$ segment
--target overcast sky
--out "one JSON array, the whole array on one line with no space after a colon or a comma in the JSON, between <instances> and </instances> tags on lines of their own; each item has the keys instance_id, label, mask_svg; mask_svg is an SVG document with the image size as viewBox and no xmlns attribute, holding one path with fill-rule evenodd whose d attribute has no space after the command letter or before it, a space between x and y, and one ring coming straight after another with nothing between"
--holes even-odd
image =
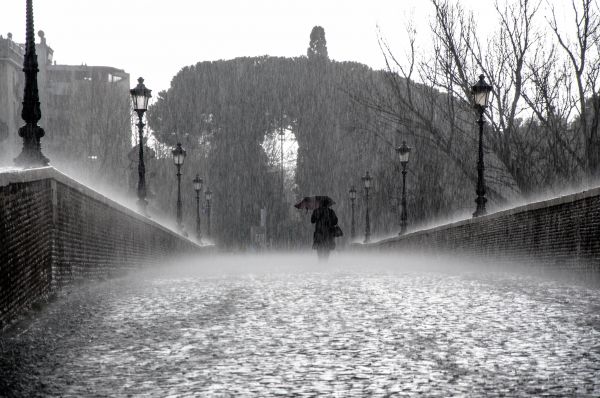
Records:
<instances>
[{"instance_id":1,"label":"overcast sky","mask_svg":"<svg viewBox=\"0 0 600 398\"><path fill-rule=\"evenodd\" d=\"M60 64L81 64L115 66L131 74L133 83L138 76L144 76L148 87L156 93L169 87L171 78L184 66L206 60L229 59L240 56L272 55L277 56L294 56L306 54L312 26L322 25L325 29L330 57L336 60L350 60L364 63L374 68L383 68L383 59L377 43L377 24L395 48L402 49L406 20L413 20L418 29L425 31L432 8L427 0L304 0L300 1L274 0L218 0L214 1L192 0L149 1L144 0L34 0L35 31L44 30L48 43L54 50L54 59ZM0 34L6 37L7 32L12 32L15 41L24 42L25 0L3 0L0 16ZM492 12L492 0L462 0L463 4L480 15Z\"/></svg>"}]
</instances>

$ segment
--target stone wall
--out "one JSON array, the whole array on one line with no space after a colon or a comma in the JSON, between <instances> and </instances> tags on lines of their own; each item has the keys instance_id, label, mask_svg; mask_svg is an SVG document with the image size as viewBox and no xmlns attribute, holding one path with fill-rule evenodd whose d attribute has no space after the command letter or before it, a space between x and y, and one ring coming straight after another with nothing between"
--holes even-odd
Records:
<instances>
[{"instance_id":1,"label":"stone wall","mask_svg":"<svg viewBox=\"0 0 600 398\"><path fill-rule=\"evenodd\" d=\"M203 248L162 226L78 183L50 167L38 169L0 173L0 328L26 307L55 291L78 280L103 278L124 272L132 268L159 263L167 256L176 253L189 253Z\"/></svg>"},{"instance_id":2,"label":"stone wall","mask_svg":"<svg viewBox=\"0 0 600 398\"><path fill-rule=\"evenodd\" d=\"M452 223L365 245L367 248L384 250L399 249L473 255L480 257L490 257L512 261L533 263L572 269L576 268L596 271L600 271L600 187L579 193L514 208L485 216Z\"/></svg>"}]
</instances>

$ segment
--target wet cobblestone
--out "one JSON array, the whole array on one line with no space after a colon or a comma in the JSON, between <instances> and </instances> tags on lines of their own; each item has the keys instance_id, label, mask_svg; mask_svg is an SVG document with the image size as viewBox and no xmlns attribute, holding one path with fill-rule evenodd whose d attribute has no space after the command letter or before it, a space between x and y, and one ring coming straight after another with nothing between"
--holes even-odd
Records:
<instances>
[{"instance_id":1,"label":"wet cobblestone","mask_svg":"<svg viewBox=\"0 0 600 398\"><path fill-rule=\"evenodd\" d=\"M79 287L39 310L32 319L23 321L0 337L0 386L5 396L324 396L508 396L600 396L600 290L510 274L461 272L418 271L394 264L373 266L348 265L349 258L335 257L329 264L317 264L305 258L296 258L279 267L257 265L240 257L226 257L203 264L137 273L125 278Z\"/></svg>"}]
</instances>

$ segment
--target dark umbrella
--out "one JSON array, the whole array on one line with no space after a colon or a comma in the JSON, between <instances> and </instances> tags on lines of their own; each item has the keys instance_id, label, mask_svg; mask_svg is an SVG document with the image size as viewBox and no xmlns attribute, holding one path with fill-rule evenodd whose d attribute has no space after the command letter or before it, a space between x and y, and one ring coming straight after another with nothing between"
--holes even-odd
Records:
<instances>
[{"instance_id":1,"label":"dark umbrella","mask_svg":"<svg viewBox=\"0 0 600 398\"><path fill-rule=\"evenodd\" d=\"M311 197L304 197L301 201L293 206L299 209L314 210L320 207L330 207L336 203L328 196L313 196Z\"/></svg>"}]
</instances>

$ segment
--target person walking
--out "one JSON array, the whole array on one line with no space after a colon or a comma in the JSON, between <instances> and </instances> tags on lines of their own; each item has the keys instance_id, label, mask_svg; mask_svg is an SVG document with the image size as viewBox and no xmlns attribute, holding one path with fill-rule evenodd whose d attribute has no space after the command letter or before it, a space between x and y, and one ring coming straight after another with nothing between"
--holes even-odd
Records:
<instances>
[{"instance_id":1,"label":"person walking","mask_svg":"<svg viewBox=\"0 0 600 398\"><path fill-rule=\"evenodd\" d=\"M313 237L313 249L317 251L318 257L320 260L324 261L328 259L330 251L335 249L335 237L341 236L341 230L337 224L338 220L337 216L334 211L329 207L334 203L331 200L319 201L320 205L313 212L311 216L311 223L315 224L315 229Z\"/></svg>"}]
</instances>

